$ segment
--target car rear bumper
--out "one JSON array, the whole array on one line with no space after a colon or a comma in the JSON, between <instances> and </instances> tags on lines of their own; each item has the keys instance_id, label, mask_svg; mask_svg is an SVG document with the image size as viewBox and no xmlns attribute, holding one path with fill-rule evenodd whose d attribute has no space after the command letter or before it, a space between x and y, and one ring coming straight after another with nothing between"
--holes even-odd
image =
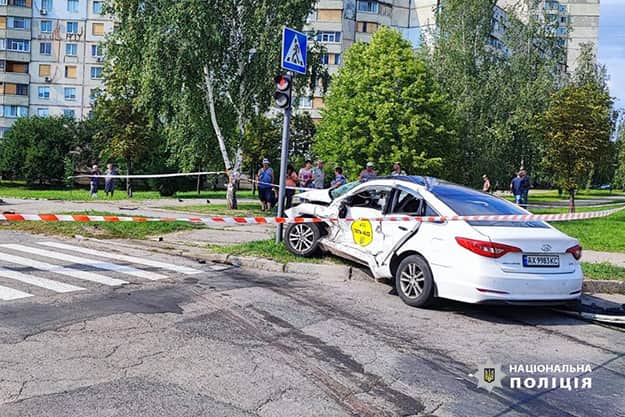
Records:
<instances>
[{"instance_id":1,"label":"car rear bumper","mask_svg":"<svg viewBox=\"0 0 625 417\"><path fill-rule=\"evenodd\" d=\"M440 279L436 279L438 270L434 274L437 284L438 296L471 303L528 303L543 302L548 303L575 300L581 296L583 277L581 269L578 265L573 273L561 274L535 274L507 273L499 271L481 271L471 272L466 270L448 269L439 275Z\"/></svg>"}]
</instances>

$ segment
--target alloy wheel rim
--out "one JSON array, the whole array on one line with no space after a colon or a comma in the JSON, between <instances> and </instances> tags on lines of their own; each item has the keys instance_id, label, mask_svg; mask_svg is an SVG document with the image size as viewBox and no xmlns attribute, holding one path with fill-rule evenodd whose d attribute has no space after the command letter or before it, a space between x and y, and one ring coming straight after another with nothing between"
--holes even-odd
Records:
<instances>
[{"instance_id":1,"label":"alloy wheel rim","mask_svg":"<svg viewBox=\"0 0 625 417\"><path fill-rule=\"evenodd\" d=\"M401 272L399 279L400 279L400 285L402 293L409 299L416 299L422 294L425 284L425 277L423 272L417 264L413 263L408 263Z\"/></svg>"},{"instance_id":2,"label":"alloy wheel rim","mask_svg":"<svg viewBox=\"0 0 625 417\"><path fill-rule=\"evenodd\" d=\"M297 224L292 230L289 234L288 238L291 245L298 253L303 253L309 250L312 246L314 242L314 233L312 229L308 226L304 224Z\"/></svg>"}]
</instances>

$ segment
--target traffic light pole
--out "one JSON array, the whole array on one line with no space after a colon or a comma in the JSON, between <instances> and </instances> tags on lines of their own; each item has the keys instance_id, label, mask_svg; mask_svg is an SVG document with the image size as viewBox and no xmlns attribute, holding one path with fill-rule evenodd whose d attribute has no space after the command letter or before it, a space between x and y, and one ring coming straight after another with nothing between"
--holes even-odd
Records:
<instances>
[{"instance_id":1,"label":"traffic light pole","mask_svg":"<svg viewBox=\"0 0 625 417\"><path fill-rule=\"evenodd\" d=\"M280 173L278 204L278 208L277 215L280 217L284 217L284 203L286 191L286 176L288 160L289 138L290 133L291 105L290 105L284 109L284 114L282 138L281 150ZM276 230L276 243L280 243L282 241L283 233L283 224L278 224Z\"/></svg>"}]
</instances>

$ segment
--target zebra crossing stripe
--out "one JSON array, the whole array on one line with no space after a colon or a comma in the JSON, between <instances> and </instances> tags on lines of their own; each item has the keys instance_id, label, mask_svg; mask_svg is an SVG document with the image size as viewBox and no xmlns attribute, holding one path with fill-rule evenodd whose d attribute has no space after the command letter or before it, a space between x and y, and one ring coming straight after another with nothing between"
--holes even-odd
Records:
<instances>
[{"instance_id":1,"label":"zebra crossing stripe","mask_svg":"<svg viewBox=\"0 0 625 417\"><path fill-rule=\"evenodd\" d=\"M22 245L16 244L2 244L1 247L40 256L64 261L79 265L83 265L105 270L122 273L150 280L157 280L167 278L167 276L147 271L140 270L129 266L122 265L69 255L63 253L50 251Z\"/></svg>"},{"instance_id":2,"label":"zebra crossing stripe","mask_svg":"<svg viewBox=\"0 0 625 417\"><path fill-rule=\"evenodd\" d=\"M140 258L136 257L96 250L80 246L74 246L58 242L38 242L38 244L50 247L83 253L89 255L98 256L102 258L114 259L132 263L139 264L173 271L189 275L202 273L203 271L188 267Z\"/></svg>"},{"instance_id":3,"label":"zebra crossing stripe","mask_svg":"<svg viewBox=\"0 0 625 417\"><path fill-rule=\"evenodd\" d=\"M30 297L32 297L32 294L13 289L8 287L0 286L0 300L8 301Z\"/></svg>"},{"instance_id":4,"label":"zebra crossing stripe","mask_svg":"<svg viewBox=\"0 0 625 417\"><path fill-rule=\"evenodd\" d=\"M53 291L59 293L65 293L84 290L84 288L71 285L35 276L31 276L0 267L0 277L6 278Z\"/></svg>"},{"instance_id":5,"label":"zebra crossing stripe","mask_svg":"<svg viewBox=\"0 0 625 417\"><path fill-rule=\"evenodd\" d=\"M45 271L51 272L68 276L82 280L101 284L109 286L120 286L128 283L127 281L121 280L90 272L67 268L63 266L46 263L5 253L0 253L0 261L22 265Z\"/></svg>"}]
</instances>

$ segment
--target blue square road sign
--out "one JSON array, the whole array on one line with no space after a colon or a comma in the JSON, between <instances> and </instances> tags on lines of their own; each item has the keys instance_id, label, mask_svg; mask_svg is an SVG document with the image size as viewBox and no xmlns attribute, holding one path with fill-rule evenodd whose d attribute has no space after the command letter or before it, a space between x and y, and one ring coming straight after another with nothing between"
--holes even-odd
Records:
<instances>
[{"instance_id":1,"label":"blue square road sign","mask_svg":"<svg viewBox=\"0 0 625 417\"><path fill-rule=\"evenodd\" d=\"M287 70L302 74L306 74L307 58L307 37L305 34L286 27L283 30L282 44L281 67Z\"/></svg>"}]
</instances>

